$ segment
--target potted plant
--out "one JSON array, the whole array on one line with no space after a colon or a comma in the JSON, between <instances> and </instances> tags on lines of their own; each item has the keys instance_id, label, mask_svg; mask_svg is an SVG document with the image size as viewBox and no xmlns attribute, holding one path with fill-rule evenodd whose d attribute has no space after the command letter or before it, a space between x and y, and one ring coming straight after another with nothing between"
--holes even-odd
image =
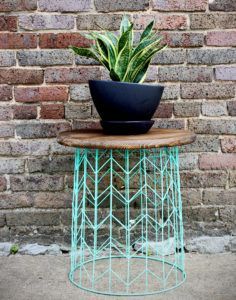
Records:
<instances>
[{"instance_id":1,"label":"potted plant","mask_svg":"<svg viewBox=\"0 0 236 300\"><path fill-rule=\"evenodd\" d=\"M111 81L105 80L89 80L89 86L92 98L96 108L101 118L101 124L105 132L115 134L135 134L146 133L152 126L154 122L151 119L159 104L164 88L164 86L143 84L151 60L156 53L167 46L160 43L162 38L153 31L154 21L149 23L141 35L138 43L135 45L133 41L133 23L130 22L127 16L123 16L120 27L119 37L111 32L105 31L104 33L94 32L83 35L94 42L90 48L81 48L70 46L71 49L78 55L92 58L101 63L104 67L108 69Z\"/></svg>"}]
</instances>

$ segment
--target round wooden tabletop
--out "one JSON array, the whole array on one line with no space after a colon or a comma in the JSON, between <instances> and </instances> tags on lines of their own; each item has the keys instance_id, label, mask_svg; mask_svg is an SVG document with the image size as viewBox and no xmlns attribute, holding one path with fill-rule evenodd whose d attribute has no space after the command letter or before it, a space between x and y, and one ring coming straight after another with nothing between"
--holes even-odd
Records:
<instances>
[{"instance_id":1,"label":"round wooden tabletop","mask_svg":"<svg viewBox=\"0 0 236 300\"><path fill-rule=\"evenodd\" d=\"M57 141L62 145L81 148L100 149L138 149L157 148L165 146L171 147L172 146L178 146L194 142L196 137L194 133L186 130L168 129L151 129L148 133L144 134L136 135L112 135L104 134L102 130L86 130L80 130L67 132L63 132L59 133Z\"/></svg>"}]
</instances>

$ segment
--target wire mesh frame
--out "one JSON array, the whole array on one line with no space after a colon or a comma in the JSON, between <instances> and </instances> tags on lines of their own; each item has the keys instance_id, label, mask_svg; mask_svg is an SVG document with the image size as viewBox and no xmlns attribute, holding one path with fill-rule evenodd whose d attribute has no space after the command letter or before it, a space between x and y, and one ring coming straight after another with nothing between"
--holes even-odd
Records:
<instances>
[{"instance_id":1,"label":"wire mesh frame","mask_svg":"<svg viewBox=\"0 0 236 300\"><path fill-rule=\"evenodd\" d=\"M74 172L74 184L72 208L71 247L71 264L69 276L70 281L82 289L101 294L126 296L147 295L164 292L179 286L186 278L184 267L184 251L182 213L182 204L181 200L178 153L178 147L156 149L120 150L76 149Z\"/></svg>"}]
</instances>

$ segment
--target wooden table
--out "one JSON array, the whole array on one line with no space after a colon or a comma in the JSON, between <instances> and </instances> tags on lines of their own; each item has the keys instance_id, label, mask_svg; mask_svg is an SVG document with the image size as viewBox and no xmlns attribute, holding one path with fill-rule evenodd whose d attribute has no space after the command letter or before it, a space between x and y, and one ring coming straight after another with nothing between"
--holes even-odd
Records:
<instances>
[{"instance_id":1,"label":"wooden table","mask_svg":"<svg viewBox=\"0 0 236 300\"><path fill-rule=\"evenodd\" d=\"M67 146L76 147L75 154L74 182L72 208L71 265L69 276L70 281L79 288L96 293L111 295L147 295L164 292L174 288L183 283L186 277L184 266L184 251L182 209L179 169L178 146L191 143L195 140L195 135L189 131L169 129L152 129L147 134L126 136L106 135L100 130L84 130L60 133L58 137L58 143Z\"/></svg>"}]
</instances>

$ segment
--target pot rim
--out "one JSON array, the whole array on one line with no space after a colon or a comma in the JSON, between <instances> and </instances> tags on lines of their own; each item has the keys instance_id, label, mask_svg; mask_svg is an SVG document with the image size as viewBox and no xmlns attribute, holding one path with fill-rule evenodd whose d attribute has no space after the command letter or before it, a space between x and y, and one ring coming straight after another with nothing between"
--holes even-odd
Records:
<instances>
[{"instance_id":1,"label":"pot rim","mask_svg":"<svg viewBox=\"0 0 236 300\"><path fill-rule=\"evenodd\" d=\"M139 83L127 82L116 81L110 80L102 80L102 79L100 80L92 79L87 81L90 83L91 82L99 82L114 83L122 85L136 85L141 86L156 87L164 88L164 85L156 84Z\"/></svg>"}]
</instances>

